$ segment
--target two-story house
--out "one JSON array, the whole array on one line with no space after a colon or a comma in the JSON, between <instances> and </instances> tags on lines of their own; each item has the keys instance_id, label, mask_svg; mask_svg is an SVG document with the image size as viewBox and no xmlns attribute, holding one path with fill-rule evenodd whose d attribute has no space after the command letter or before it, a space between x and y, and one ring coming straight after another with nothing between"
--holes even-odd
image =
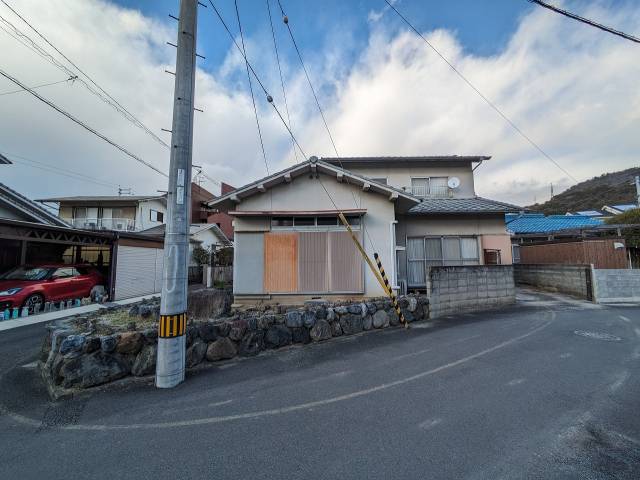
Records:
<instances>
[{"instance_id":1,"label":"two-story house","mask_svg":"<svg viewBox=\"0 0 640 480\"><path fill-rule=\"evenodd\" d=\"M58 204L58 216L73 227L85 230L105 230L135 232L139 232L165 223L167 208L166 195L144 196L122 195L118 196L80 196L47 198L37 201Z\"/></svg>"},{"instance_id":2,"label":"two-story house","mask_svg":"<svg viewBox=\"0 0 640 480\"><path fill-rule=\"evenodd\" d=\"M234 217L235 245L234 272L234 296L237 303L260 301L299 302L309 298L364 297L383 296L384 292L345 228L337 217L340 212L344 213L369 257L377 252L394 287L401 290L425 289L428 268L435 265L478 265L488 263L511 264L510 239L505 227L504 213L520 210L516 206L479 197L475 195L473 168L491 157L483 156L439 156L435 157L398 157L312 158L214 199L208 205Z\"/></svg>"}]
</instances>

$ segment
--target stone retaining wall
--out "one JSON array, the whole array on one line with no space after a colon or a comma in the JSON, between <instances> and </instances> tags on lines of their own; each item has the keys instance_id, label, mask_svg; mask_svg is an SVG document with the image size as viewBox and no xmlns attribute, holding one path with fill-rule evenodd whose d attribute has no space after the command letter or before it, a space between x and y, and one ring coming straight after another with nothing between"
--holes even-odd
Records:
<instances>
[{"instance_id":1,"label":"stone retaining wall","mask_svg":"<svg viewBox=\"0 0 640 480\"><path fill-rule=\"evenodd\" d=\"M453 266L431 267L429 274L428 292L430 304L430 318L434 319L443 316L460 313L487 310L515 304L515 286L513 269L511 265L486 265L484 266Z\"/></svg>"},{"instance_id":2,"label":"stone retaining wall","mask_svg":"<svg viewBox=\"0 0 640 480\"><path fill-rule=\"evenodd\" d=\"M193 368L204 362L217 362L231 359L237 356L254 356L267 349L275 349L295 344L325 341L335 337L356 334L363 331L398 326L399 320L388 299L375 299L367 302L348 303L307 302L304 307L294 308L279 305L260 309L231 312L231 316L203 321L192 321L187 328L187 347L186 360L187 368ZM52 395L58 396L72 390L92 387L130 376L142 377L154 374L157 349L157 319L158 303L145 303L131 307L129 311L112 307L88 316L73 317L49 329L49 334L43 345L40 361L41 372ZM408 323L429 317L429 305L425 296L407 296L398 300ZM104 320L113 316L113 321Z\"/></svg>"}]
</instances>

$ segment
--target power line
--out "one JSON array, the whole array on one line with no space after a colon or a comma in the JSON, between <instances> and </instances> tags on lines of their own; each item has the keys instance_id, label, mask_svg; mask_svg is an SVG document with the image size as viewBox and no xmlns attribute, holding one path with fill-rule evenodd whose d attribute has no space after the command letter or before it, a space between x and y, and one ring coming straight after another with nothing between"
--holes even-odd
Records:
<instances>
[{"instance_id":1,"label":"power line","mask_svg":"<svg viewBox=\"0 0 640 480\"><path fill-rule=\"evenodd\" d=\"M334 140L319 102L316 92L310 79L310 77L304 62L291 28L288 17L285 13L282 4L280 0L277 0L280 9L283 17L283 22L285 23L301 64L319 111L326 130L327 130L330 141L337 156L339 156Z\"/></svg>"},{"instance_id":2,"label":"power line","mask_svg":"<svg viewBox=\"0 0 640 480\"><path fill-rule=\"evenodd\" d=\"M10 157L13 162L29 167L39 169L50 173L88 182L98 185L111 188L118 187L118 185L99 179L92 177L70 170L58 167L54 167L50 165L8 152L2 152L3 155Z\"/></svg>"},{"instance_id":3,"label":"power line","mask_svg":"<svg viewBox=\"0 0 640 480\"><path fill-rule=\"evenodd\" d=\"M574 181L578 184L578 180L572 175L527 135L511 120L487 97L469 80L430 42L419 32L405 16L401 14L395 6L388 0L384 0L387 5L435 52L455 73L499 115L521 136L540 153Z\"/></svg>"},{"instance_id":4,"label":"power line","mask_svg":"<svg viewBox=\"0 0 640 480\"><path fill-rule=\"evenodd\" d=\"M90 91L110 105L136 126L144 131L156 141L167 148L171 147L165 142L105 90L75 63L54 45L19 13L4 0L0 0L8 8L42 39L88 80L93 85L104 95L92 89L84 82ZM5 23L11 23L4 19ZM71 72L71 77L75 74ZM26 37L23 33L22 35Z\"/></svg>"},{"instance_id":5,"label":"power line","mask_svg":"<svg viewBox=\"0 0 640 480\"><path fill-rule=\"evenodd\" d=\"M240 34L242 47L243 56L245 60L245 65L253 107L256 123L259 138L263 157L267 173L269 176L269 169L263 140L261 130L253 89L252 82L247 59L243 32L239 12L237 0L234 0L236 16Z\"/></svg>"},{"instance_id":6,"label":"power line","mask_svg":"<svg viewBox=\"0 0 640 480\"><path fill-rule=\"evenodd\" d=\"M338 160L342 169L346 170L344 166L330 130L315 90L312 83L307 69L289 23L289 19L285 12L281 2L281 0L277 0L283 18L283 22L286 26L307 80L326 130ZM363 229L366 236L373 251L377 251L373 241L366 228ZM340 210L320 179L318 177L323 188L329 197L336 210ZM354 201L356 208L360 206L353 190L351 190L351 195Z\"/></svg>"},{"instance_id":7,"label":"power line","mask_svg":"<svg viewBox=\"0 0 640 480\"><path fill-rule=\"evenodd\" d=\"M591 26L636 43L640 43L640 38L625 33L578 15L539 0L527 0L531 3L537 4L542 7Z\"/></svg>"},{"instance_id":8,"label":"power line","mask_svg":"<svg viewBox=\"0 0 640 480\"><path fill-rule=\"evenodd\" d=\"M295 137L290 127L285 120L274 101L257 74L236 40L218 9L212 1L213 0L208 0L213 10L225 29L232 42L243 57L252 74L260 86L268 101L272 106L291 137L295 144L302 154L303 158L308 158Z\"/></svg>"},{"instance_id":9,"label":"power line","mask_svg":"<svg viewBox=\"0 0 640 480\"><path fill-rule=\"evenodd\" d=\"M78 77L69 77L68 79L48 83L40 84L30 87L32 89L36 89L44 87L51 86L63 83L72 82ZM0 93L0 96L2 96L25 92L25 90L23 89L16 89L18 90L14 90Z\"/></svg>"},{"instance_id":10,"label":"power line","mask_svg":"<svg viewBox=\"0 0 640 480\"><path fill-rule=\"evenodd\" d=\"M287 118L288 123L291 127L291 122L287 99L285 88L283 75L281 67L275 32L270 5L270 0L265 0L267 7L268 13L271 29L275 53L279 74ZM292 139L292 144L295 162L298 163L297 153Z\"/></svg>"},{"instance_id":11,"label":"power line","mask_svg":"<svg viewBox=\"0 0 640 480\"><path fill-rule=\"evenodd\" d=\"M68 118L88 131L92 133L119 150L135 160L152 169L163 176L167 177L168 175L159 169L131 152L75 117L50 101L43 97L33 90L26 86L18 80L0 69L0 74L23 89L29 92L35 97L52 108Z\"/></svg>"}]
</instances>

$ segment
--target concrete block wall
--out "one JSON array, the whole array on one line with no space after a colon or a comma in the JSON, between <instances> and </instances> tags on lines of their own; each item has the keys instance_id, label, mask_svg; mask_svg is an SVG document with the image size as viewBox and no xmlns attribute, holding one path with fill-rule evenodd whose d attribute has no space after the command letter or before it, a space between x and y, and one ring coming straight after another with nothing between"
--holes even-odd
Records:
<instances>
[{"instance_id":1,"label":"concrete block wall","mask_svg":"<svg viewBox=\"0 0 640 480\"><path fill-rule=\"evenodd\" d=\"M458 266L434 267L430 268L428 291L430 306L430 317L435 318L452 314L492 309L515 303L515 285L512 265L490 265L488 266Z\"/></svg>"},{"instance_id":2,"label":"concrete block wall","mask_svg":"<svg viewBox=\"0 0 640 480\"><path fill-rule=\"evenodd\" d=\"M537 264L514 264L514 275L516 284L521 285L528 285L547 290L560 292L588 299L592 298L589 283L590 265Z\"/></svg>"},{"instance_id":3,"label":"concrete block wall","mask_svg":"<svg viewBox=\"0 0 640 480\"><path fill-rule=\"evenodd\" d=\"M640 270L622 269L593 269L594 300L598 303L613 303L636 302L640 302Z\"/></svg>"}]
</instances>

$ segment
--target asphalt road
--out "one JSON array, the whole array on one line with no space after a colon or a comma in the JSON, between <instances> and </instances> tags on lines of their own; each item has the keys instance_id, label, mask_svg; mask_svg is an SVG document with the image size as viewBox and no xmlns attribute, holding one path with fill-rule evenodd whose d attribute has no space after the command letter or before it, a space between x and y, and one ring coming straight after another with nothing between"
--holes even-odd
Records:
<instances>
[{"instance_id":1,"label":"asphalt road","mask_svg":"<svg viewBox=\"0 0 640 480\"><path fill-rule=\"evenodd\" d=\"M436 327L424 322L407 331L394 329L344 338L340 341L290 349L195 372L180 387L169 391L157 391L149 382L100 390L68 400L50 403L32 365L41 341L42 324L0 333L0 479L86 478L109 479L274 479L502 479L638 479L640 470L640 307L597 307L584 302L524 292L517 306L506 311L460 316Z\"/></svg>"}]
</instances>

